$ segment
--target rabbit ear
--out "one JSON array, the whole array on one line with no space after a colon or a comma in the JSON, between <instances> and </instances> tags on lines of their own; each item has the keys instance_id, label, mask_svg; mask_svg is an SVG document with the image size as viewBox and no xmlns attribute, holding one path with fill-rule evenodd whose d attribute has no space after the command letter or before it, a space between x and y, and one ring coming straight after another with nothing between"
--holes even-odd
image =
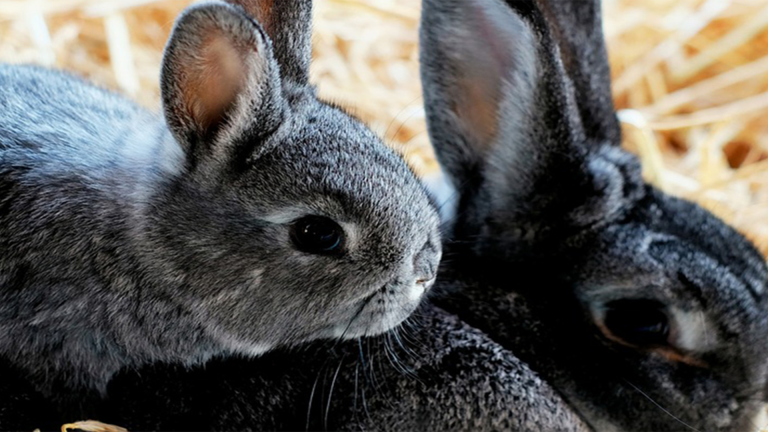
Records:
<instances>
[{"instance_id":1,"label":"rabbit ear","mask_svg":"<svg viewBox=\"0 0 768 432\"><path fill-rule=\"evenodd\" d=\"M539 224L550 226L587 226L615 213L623 203L624 178L632 159L603 145L591 145L592 141L584 132L573 85L568 76L546 17L537 7L537 3L496 0L424 0L421 34L421 57L425 104L430 135L439 159L460 195L458 214L471 219L458 224L470 226L506 225L505 230Z\"/></svg>"},{"instance_id":2,"label":"rabbit ear","mask_svg":"<svg viewBox=\"0 0 768 432\"><path fill-rule=\"evenodd\" d=\"M557 41L565 68L573 83L581 119L587 136L616 145L620 144L621 133L619 123L615 114L611 90L611 77L603 31L601 8L601 0L549 0L542 2L542 11L551 27L554 39Z\"/></svg>"},{"instance_id":3,"label":"rabbit ear","mask_svg":"<svg viewBox=\"0 0 768 432\"><path fill-rule=\"evenodd\" d=\"M539 70L535 36L529 26L498 0L424 0L421 30L421 65L424 96L430 134L441 162L460 191L479 181L478 174L501 135L508 118L524 123L530 120Z\"/></svg>"},{"instance_id":4,"label":"rabbit ear","mask_svg":"<svg viewBox=\"0 0 768 432\"><path fill-rule=\"evenodd\" d=\"M195 6L187 10L177 21L164 55L161 80L161 90L166 121L177 139L192 157L202 152L227 150L215 148L222 137L232 137L258 122L261 128L269 128L269 122L279 121L281 110L281 89L277 66L273 59L269 41L256 23L239 9L221 2L212 2Z\"/></svg>"},{"instance_id":5,"label":"rabbit ear","mask_svg":"<svg viewBox=\"0 0 768 432\"><path fill-rule=\"evenodd\" d=\"M275 53L283 78L302 85L308 82L311 53L312 19L312 0L228 0L228 2L242 6L247 13L260 23L273 42Z\"/></svg>"}]
</instances>

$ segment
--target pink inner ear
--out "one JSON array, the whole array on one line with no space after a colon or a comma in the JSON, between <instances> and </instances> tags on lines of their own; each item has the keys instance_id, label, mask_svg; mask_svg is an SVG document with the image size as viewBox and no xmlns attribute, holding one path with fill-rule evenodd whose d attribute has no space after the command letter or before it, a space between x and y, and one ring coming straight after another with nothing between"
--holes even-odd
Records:
<instances>
[{"instance_id":1,"label":"pink inner ear","mask_svg":"<svg viewBox=\"0 0 768 432\"><path fill-rule=\"evenodd\" d=\"M235 102L245 83L247 73L244 59L241 51L235 46L233 41L216 29L207 37L203 40L199 56L191 67L184 84L184 98L187 103L187 111L203 131L222 121L228 110Z\"/></svg>"},{"instance_id":2,"label":"pink inner ear","mask_svg":"<svg viewBox=\"0 0 768 432\"><path fill-rule=\"evenodd\" d=\"M492 146L492 142L498 131L499 118L498 113L500 88L494 88L490 81L481 82L468 76L456 83L460 90L456 103L453 109L457 116L466 123L472 125L471 129L465 132L471 133L478 148L484 151Z\"/></svg>"},{"instance_id":3,"label":"pink inner ear","mask_svg":"<svg viewBox=\"0 0 768 432\"><path fill-rule=\"evenodd\" d=\"M505 27L504 15L509 15L509 11L504 8L502 16L497 16L496 11L488 6L471 0L465 0L469 14L463 18L472 36L457 39L453 46L455 55L459 58L458 67L459 74L456 85L456 104L453 108L459 118L470 126L466 132L471 134L477 148L484 151L491 147L499 129L500 113L503 88L508 76L515 73L512 57L517 54L515 44L519 42L518 38Z\"/></svg>"}]
</instances>

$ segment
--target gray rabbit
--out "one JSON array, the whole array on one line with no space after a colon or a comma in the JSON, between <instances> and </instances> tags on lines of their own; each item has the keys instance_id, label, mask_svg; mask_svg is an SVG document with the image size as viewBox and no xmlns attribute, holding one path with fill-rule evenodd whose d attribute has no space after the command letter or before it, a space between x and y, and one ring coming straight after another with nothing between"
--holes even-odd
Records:
<instances>
[{"instance_id":1,"label":"gray rabbit","mask_svg":"<svg viewBox=\"0 0 768 432\"><path fill-rule=\"evenodd\" d=\"M744 237L698 205L666 195L642 181L637 160L619 148L621 134L610 94L610 74L604 45L599 0L504 1L500 0L424 0L422 30L422 75L429 130L439 158L458 196L451 239L445 242L447 259L438 287L449 295L439 303L513 352L558 391L591 428L598 430L758 430L768 396L768 302L766 261Z\"/></svg>"},{"instance_id":2,"label":"gray rabbit","mask_svg":"<svg viewBox=\"0 0 768 432\"><path fill-rule=\"evenodd\" d=\"M29 66L0 66L0 357L25 374L38 390L49 396L103 392L116 370L159 361L189 365L202 363L215 355L237 354L251 356L321 338L352 338L377 334L396 326L414 310L434 280L441 253L436 212L425 191L406 164L361 123L333 105L318 100L309 81L311 0L284 2L243 2L249 9L215 0L190 7L177 21L164 55L161 80L164 120L119 97L66 74Z\"/></svg>"},{"instance_id":3,"label":"gray rabbit","mask_svg":"<svg viewBox=\"0 0 768 432\"><path fill-rule=\"evenodd\" d=\"M416 314L414 343L376 343L393 335L296 351L275 350L257 359L223 359L189 370L171 364L124 372L110 384L107 405L95 414L101 419L141 429L174 429L511 430L757 430L751 420L761 411L766 397L768 336L763 259L743 237L695 205L666 196L641 182L637 162L617 147L620 135L612 105L597 1L425 0L422 30L425 91L431 133L440 158L459 195L453 234L437 288L447 297L433 296L434 300L466 321L428 304ZM391 350L401 359L389 365Z\"/></svg>"}]
</instances>

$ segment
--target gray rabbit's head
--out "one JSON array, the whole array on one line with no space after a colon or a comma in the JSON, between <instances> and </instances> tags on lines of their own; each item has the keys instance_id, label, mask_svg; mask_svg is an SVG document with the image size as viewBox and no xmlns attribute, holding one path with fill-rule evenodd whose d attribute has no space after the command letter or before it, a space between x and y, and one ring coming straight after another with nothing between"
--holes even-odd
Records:
<instances>
[{"instance_id":1,"label":"gray rabbit's head","mask_svg":"<svg viewBox=\"0 0 768 432\"><path fill-rule=\"evenodd\" d=\"M74 394L73 388L102 389L119 368L160 361L194 364L222 354L251 355L320 338L352 338L384 332L402 322L417 306L434 281L441 252L437 213L427 194L405 162L357 120L331 104L320 101L308 81L312 1L247 0L241 5L215 1L193 5L178 18L165 52L161 80L164 121L120 97L61 73L32 67L0 66L0 106L11 107L0 116L0 353L25 370L47 391L57 387Z\"/></svg>"},{"instance_id":2,"label":"gray rabbit's head","mask_svg":"<svg viewBox=\"0 0 768 432\"><path fill-rule=\"evenodd\" d=\"M433 281L440 254L436 214L423 189L405 163L361 123L333 105L319 101L308 81L311 27L311 0L289 2L241 1L242 7L213 1L192 7L179 18L166 51L161 81L165 114L169 127L186 152L185 173L153 215L158 223L147 227L165 273L172 278L179 269L190 282L188 289L175 295L199 313L211 332L238 351L292 344L318 338L355 337L380 333L398 324L412 312Z\"/></svg>"},{"instance_id":3,"label":"gray rabbit's head","mask_svg":"<svg viewBox=\"0 0 768 432\"><path fill-rule=\"evenodd\" d=\"M754 430L754 418L763 412L768 395L768 274L764 259L744 237L698 205L668 196L642 181L637 160L619 148L621 135L610 93L610 74L603 40L599 1L425 0L422 27L422 76L431 138L458 197L450 251L469 264L452 277L473 280L466 297L485 303L463 317L500 340L555 386L590 425L600 430Z\"/></svg>"}]
</instances>

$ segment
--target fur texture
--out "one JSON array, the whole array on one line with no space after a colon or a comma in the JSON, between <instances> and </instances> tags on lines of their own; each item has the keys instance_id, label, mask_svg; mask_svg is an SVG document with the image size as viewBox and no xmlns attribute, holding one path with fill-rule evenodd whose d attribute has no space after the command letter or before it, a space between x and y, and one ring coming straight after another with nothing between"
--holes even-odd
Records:
<instances>
[{"instance_id":1,"label":"fur texture","mask_svg":"<svg viewBox=\"0 0 768 432\"><path fill-rule=\"evenodd\" d=\"M318 100L307 82L311 2L263 2L249 2L249 7L269 23L266 31L240 7L216 1L191 6L178 20L165 53L161 82L165 121L123 99L63 73L25 66L0 66L0 356L29 379L47 396L102 392L117 369L161 361L198 365L218 354L252 355L321 338L350 338L380 333L398 324L412 312L433 281L440 255L437 215L424 190L405 163L362 124L335 107ZM291 242L291 224L309 214L332 219L345 230L344 251L334 256L303 253Z\"/></svg>"},{"instance_id":2,"label":"fur texture","mask_svg":"<svg viewBox=\"0 0 768 432\"><path fill-rule=\"evenodd\" d=\"M430 134L440 160L460 197L440 287L450 295L437 303L483 331L512 352L550 383L594 430L755 430L762 426L752 422L765 407L768 364L768 302L765 260L743 236L697 205L665 195L642 181L637 160L619 148L621 135L610 97L610 76L601 29L599 1L424 0L422 30L422 69ZM605 315L617 305L636 305L624 312L650 320L662 313L670 329L666 339L645 345L627 339L613 329ZM466 103L477 104L471 111L488 113L485 119L462 115ZM476 94L494 94L493 98L472 98Z\"/></svg>"},{"instance_id":3,"label":"fur texture","mask_svg":"<svg viewBox=\"0 0 768 432\"><path fill-rule=\"evenodd\" d=\"M43 405L16 423L6 423L21 431L41 426L41 418L69 421L73 418L94 418L134 430L282 430L483 431L502 430L537 431L541 430L586 431L586 427L553 389L520 361L481 332L468 326L452 315L432 306L419 309L417 317L399 337L393 334L347 342L316 344L296 350L270 352L257 359L214 359L203 368L188 369L178 365L157 365L119 374L109 385L107 399L95 401L80 411L57 411Z\"/></svg>"},{"instance_id":4,"label":"fur texture","mask_svg":"<svg viewBox=\"0 0 768 432\"><path fill-rule=\"evenodd\" d=\"M754 430L750 421L766 400L766 271L762 258L744 238L707 212L690 203L666 196L641 182L637 162L618 148L619 131L610 101L598 2L560 1L425 0L422 34L425 89L431 134L446 172L460 193L440 284L444 297L435 297L446 310L425 305L412 340L388 345L394 336L319 345L297 351L274 351L256 359L217 359L201 369L161 364L119 374L109 385L108 397L79 413L136 429L299 430L307 429L359 430ZM606 303L630 299L651 300L662 305L673 329L669 346L632 347L603 331ZM468 118L451 110L463 101L481 105ZM40 396L32 394L17 403L27 407ZM491 142L474 142L476 137L490 137ZM401 361L387 360L393 351ZM478 88L460 88L467 81ZM39 427L25 422L19 428Z\"/></svg>"}]
</instances>

